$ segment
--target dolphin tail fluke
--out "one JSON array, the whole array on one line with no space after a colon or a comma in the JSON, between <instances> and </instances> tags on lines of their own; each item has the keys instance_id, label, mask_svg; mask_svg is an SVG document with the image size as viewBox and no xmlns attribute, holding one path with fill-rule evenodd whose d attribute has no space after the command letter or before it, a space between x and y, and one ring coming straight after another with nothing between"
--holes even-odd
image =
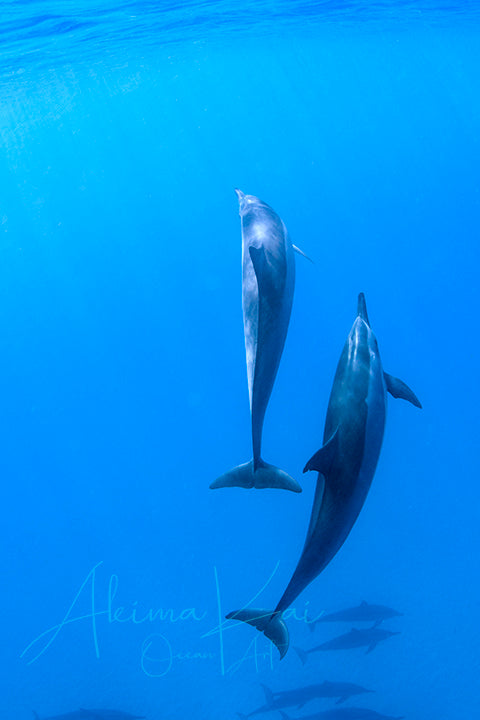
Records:
<instances>
[{"instance_id":1,"label":"dolphin tail fluke","mask_svg":"<svg viewBox=\"0 0 480 720\"><path fill-rule=\"evenodd\" d=\"M289 646L289 636L288 629L281 616L281 613L260 609L251 608L234 611L226 615L226 619L237 620L247 623L254 627L264 634L277 648L280 654L280 659L284 658Z\"/></svg>"},{"instance_id":2,"label":"dolphin tail fluke","mask_svg":"<svg viewBox=\"0 0 480 720\"><path fill-rule=\"evenodd\" d=\"M278 467L269 464L260 459L257 463L257 467L255 469L253 460L236 467L221 476L211 483L210 488L215 489L227 487L235 487L263 489L269 488L289 490L298 493L302 491L302 489L298 482Z\"/></svg>"},{"instance_id":3,"label":"dolphin tail fluke","mask_svg":"<svg viewBox=\"0 0 480 720\"><path fill-rule=\"evenodd\" d=\"M295 647L294 649L298 656L303 666L305 666L306 663L308 658L308 653L304 650L298 647Z\"/></svg>"}]
</instances>

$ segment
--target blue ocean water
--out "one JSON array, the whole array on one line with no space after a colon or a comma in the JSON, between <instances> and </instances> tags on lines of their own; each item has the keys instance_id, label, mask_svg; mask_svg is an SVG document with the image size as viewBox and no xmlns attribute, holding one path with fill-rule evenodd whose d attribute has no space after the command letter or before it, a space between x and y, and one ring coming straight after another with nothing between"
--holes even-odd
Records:
<instances>
[{"instance_id":1,"label":"blue ocean water","mask_svg":"<svg viewBox=\"0 0 480 720\"><path fill-rule=\"evenodd\" d=\"M2 507L2 620L0 717L29 720L34 710L42 718L86 708L115 708L154 720L191 717L218 720L249 713L265 702L261 684L278 691L326 681L353 681L376 692L344 703L368 707L385 715L452 720L479 716L479 640L478 339L480 207L480 12L476 2L310 2L306 0L143 2L17 0L3 3L0 24L0 387ZM257 604L273 608L292 574L303 545L313 498L315 474L301 475L305 462L322 444L324 418L337 361L354 318L359 291L364 291L385 369L406 381L422 399L422 412L391 397L381 457L368 499L348 540L332 562L298 599L289 622L292 646L283 661L268 641L247 625L224 624L223 615L257 597ZM281 215L293 239L315 262L297 257L295 298L288 337L264 427L264 456L300 480L304 493L208 489L216 476L252 456L241 303L241 236L235 187L262 198ZM293 647L308 649L350 629L349 625L317 625L312 633L305 621L364 601L389 605L404 614L383 625L400 633L366 655L363 649L313 654L303 667ZM285 710L294 719L336 707L331 700Z\"/></svg>"}]
</instances>

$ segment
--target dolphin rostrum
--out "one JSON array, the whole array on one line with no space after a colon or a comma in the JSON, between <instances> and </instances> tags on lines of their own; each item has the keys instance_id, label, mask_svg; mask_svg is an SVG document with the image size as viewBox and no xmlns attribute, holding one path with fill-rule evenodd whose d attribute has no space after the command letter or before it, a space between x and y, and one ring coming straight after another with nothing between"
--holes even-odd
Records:
<instances>
[{"instance_id":1,"label":"dolphin rostrum","mask_svg":"<svg viewBox=\"0 0 480 720\"><path fill-rule=\"evenodd\" d=\"M387 391L395 397L407 400L417 407L422 407L419 401L407 384L383 371L376 338L369 324L364 294L360 293L358 300L357 315L340 357L328 405L322 448L307 462L304 471L317 470L318 476L312 512L303 551L290 581L275 610L246 608L229 613L226 617L249 623L265 634L277 647L282 658L288 650L289 636L282 614L298 596L326 567L344 543L353 526L364 503L374 475L382 444L385 423Z\"/></svg>"},{"instance_id":2,"label":"dolphin rostrum","mask_svg":"<svg viewBox=\"0 0 480 720\"><path fill-rule=\"evenodd\" d=\"M253 451L253 459L249 462L238 466L216 479L209 487L213 489L225 487L260 488L279 488L301 493L301 488L297 481L280 469L265 462L261 456L262 433L265 414L278 369L287 333L293 300L295 277L294 247L283 222L273 209L256 197L236 190L242 226L243 302L243 314Z\"/></svg>"}]
</instances>

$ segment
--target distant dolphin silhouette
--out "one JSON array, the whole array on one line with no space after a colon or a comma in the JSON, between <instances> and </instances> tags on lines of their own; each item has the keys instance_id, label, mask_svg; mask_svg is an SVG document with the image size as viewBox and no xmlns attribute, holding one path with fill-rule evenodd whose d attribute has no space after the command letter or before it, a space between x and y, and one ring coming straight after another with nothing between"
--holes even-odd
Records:
<instances>
[{"instance_id":1,"label":"distant dolphin silhouette","mask_svg":"<svg viewBox=\"0 0 480 720\"><path fill-rule=\"evenodd\" d=\"M108 709L91 709L79 708L81 709L69 713L46 717L41 719L42 720L144 720L145 716L134 715L126 712ZM34 716L35 720L40 720L38 714L34 711Z\"/></svg>"},{"instance_id":2,"label":"distant dolphin silhouette","mask_svg":"<svg viewBox=\"0 0 480 720\"><path fill-rule=\"evenodd\" d=\"M93 720L93 718L89 711L81 709L74 711L68 713L45 717L39 718L41 717L34 710L33 713L35 720Z\"/></svg>"},{"instance_id":3,"label":"distant dolphin silhouette","mask_svg":"<svg viewBox=\"0 0 480 720\"><path fill-rule=\"evenodd\" d=\"M318 478L310 522L303 551L288 586L274 611L248 608L229 613L226 617L247 622L261 631L277 646L282 658L287 651L289 643L288 629L282 618L282 613L329 563L343 544L352 528L365 501L376 467L382 443L385 423L387 391L420 407L420 403L414 393L402 381L383 372L377 342L369 323L364 295L360 293L358 300L357 316L346 342L338 364L329 402L324 433L324 445L307 463L304 470L317 470Z\"/></svg>"},{"instance_id":4,"label":"distant dolphin silhouette","mask_svg":"<svg viewBox=\"0 0 480 720\"><path fill-rule=\"evenodd\" d=\"M309 623L309 627L312 631L317 623L336 622L373 622L375 627L379 625L385 620L393 617L402 616L402 614L392 608L382 605L370 604L363 600L358 606L323 615L316 620Z\"/></svg>"},{"instance_id":5,"label":"distant dolphin silhouette","mask_svg":"<svg viewBox=\"0 0 480 720\"><path fill-rule=\"evenodd\" d=\"M387 716L365 708L347 707L349 708L340 708L332 709L320 712L307 716L303 716L300 720L403 720L403 716ZM284 712L280 711L283 720L294 720Z\"/></svg>"},{"instance_id":6,"label":"distant dolphin silhouette","mask_svg":"<svg viewBox=\"0 0 480 720\"><path fill-rule=\"evenodd\" d=\"M372 692L372 691L353 683L345 682L335 682L325 681L321 683L283 691L273 692L267 686L261 685L264 691L266 703L242 717L248 717L289 707L296 707L300 709L306 704L313 700L321 698L337 698L337 704L344 702L353 695Z\"/></svg>"},{"instance_id":7,"label":"distant dolphin silhouette","mask_svg":"<svg viewBox=\"0 0 480 720\"><path fill-rule=\"evenodd\" d=\"M109 709L85 709L84 712L89 713L92 720L144 720L146 716L141 716L135 715L122 711L115 710Z\"/></svg>"},{"instance_id":8,"label":"distant dolphin silhouette","mask_svg":"<svg viewBox=\"0 0 480 720\"><path fill-rule=\"evenodd\" d=\"M400 633L377 628L361 629L352 628L349 632L334 638L306 651L299 648L294 648L303 664L305 664L308 655L320 651L324 651L347 650L362 647L367 647L366 655L371 652L376 648L378 643L386 640Z\"/></svg>"},{"instance_id":9,"label":"distant dolphin silhouette","mask_svg":"<svg viewBox=\"0 0 480 720\"><path fill-rule=\"evenodd\" d=\"M259 488L279 488L301 493L301 488L297 481L280 469L265 462L261 456L261 447L264 418L278 369L287 333L293 300L295 277L294 250L298 250L291 242L285 225L273 209L256 197L236 190L242 222L243 266L243 313L248 383L251 413L253 460L238 466L221 476L209 486L213 489L228 487Z\"/></svg>"}]
</instances>

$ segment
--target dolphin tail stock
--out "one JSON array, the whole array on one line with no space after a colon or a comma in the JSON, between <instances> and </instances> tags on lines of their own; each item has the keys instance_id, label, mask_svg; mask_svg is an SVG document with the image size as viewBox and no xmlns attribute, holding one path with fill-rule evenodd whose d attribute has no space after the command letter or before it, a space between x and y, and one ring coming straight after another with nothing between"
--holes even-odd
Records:
<instances>
[{"instance_id":1,"label":"dolphin tail stock","mask_svg":"<svg viewBox=\"0 0 480 720\"><path fill-rule=\"evenodd\" d=\"M35 710L32 710L33 716L34 716L34 720L40 720L40 718L38 714Z\"/></svg>"},{"instance_id":2,"label":"dolphin tail stock","mask_svg":"<svg viewBox=\"0 0 480 720\"><path fill-rule=\"evenodd\" d=\"M422 406L419 400L413 391L401 380L385 372L384 373L384 377L387 390L393 397L403 399L409 402L418 408L422 409Z\"/></svg>"},{"instance_id":3,"label":"dolphin tail stock","mask_svg":"<svg viewBox=\"0 0 480 720\"><path fill-rule=\"evenodd\" d=\"M283 620L280 612L254 608L237 610L226 614L226 619L242 621L254 627L265 635L277 648L280 654L280 659L284 658L289 646L289 635L287 626Z\"/></svg>"},{"instance_id":4,"label":"dolphin tail stock","mask_svg":"<svg viewBox=\"0 0 480 720\"><path fill-rule=\"evenodd\" d=\"M294 649L298 656L303 666L305 666L306 663L308 658L308 652L298 647L294 647Z\"/></svg>"},{"instance_id":5,"label":"dolphin tail stock","mask_svg":"<svg viewBox=\"0 0 480 720\"><path fill-rule=\"evenodd\" d=\"M288 490L293 492L300 493L302 489L298 482L281 469L273 465L267 463L260 459L256 464L252 461L239 465L222 475L210 484L210 489L215 489L227 487L236 487L262 489L271 488Z\"/></svg>"}]
</instances>

